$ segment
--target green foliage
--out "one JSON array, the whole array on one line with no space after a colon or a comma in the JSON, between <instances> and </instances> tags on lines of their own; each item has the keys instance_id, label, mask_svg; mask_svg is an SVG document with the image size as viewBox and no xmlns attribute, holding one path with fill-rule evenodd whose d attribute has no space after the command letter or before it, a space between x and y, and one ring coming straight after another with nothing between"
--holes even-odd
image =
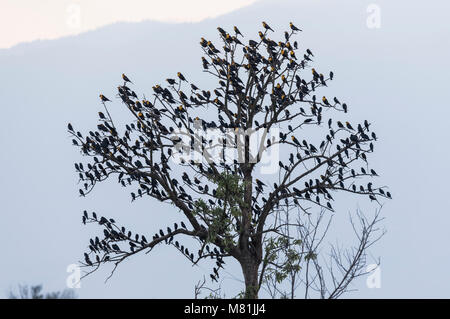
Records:
<instances>
[{"instance_id":1,"label":"green foliage","mask_svg":"<svg viewBox=\"0 0 450 319\"><path fill-rule=\"evenodd\" d=\"M302 244L303 243L301 239L295 239L291 240L285 237L277 237L275 238L271 237L266 240L265 247L265 258L263 262L267 265L265 280L275 280L279 285L290 276L294 275L300 272L302 268L300 265L302 261L302 256L299 252ZM309 252L305 257L311 258L314 254Z\"/></svg>"},{"instance_id":2,"label":"green foliage","mask_svg":"<svg viewBox=\"0 0 450 319\"><path fill-rule=\"evenodd\" d=\"M209 178L211 182L217 185L214 204L208 203L202 199L197 199L194 203L194 207L193 212L194 216L200 216L209 222L209 229L207 242L214 242L219 235L227 247L231 247L237 244L233 239L233 235L237 230L231 218L238 220L242 217L241 207L245 206L243 197L245 186L243 180L238 176L224 172L217 176Z\"/></svg>"}]
</instances>

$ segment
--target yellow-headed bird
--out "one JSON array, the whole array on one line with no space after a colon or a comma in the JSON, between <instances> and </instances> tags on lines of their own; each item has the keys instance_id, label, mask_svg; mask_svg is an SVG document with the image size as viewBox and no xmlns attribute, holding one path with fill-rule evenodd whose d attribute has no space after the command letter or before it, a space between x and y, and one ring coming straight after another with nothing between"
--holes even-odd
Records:
<instances>
[{"instance_id":1,"label":"yellow-headed bird","mask_svg":"<svg viewBox=\"0 0 450 319\"><path fill-rule=\"evenodd\" d=\"M187 81L184 76L183 76L181 72L178 72L177 75L182 81Z\"/></svg>"},{"instance_id":2,"label":"yellow-headed bird","mask_svg":"<svg viewBox=\"0 0 450 319\"><path fill-rule=\"evenodd\" d=\"M291 138L294 143L299 146L300 146L300 142L296 139L296 137L292 135Z\"/></svg>"},{"instance_id":3,"label":"yellow-headed bird","mask_svg":"<svg viewBox=\"0 0 450 319\"><path fill-rule=\"evenodd\" d=\"M295 26L291 21L289 25L290 25L291 30L296 31L303 31L301 30Z\"/></svg>"},{"instance_id":4,"label":"yellow-headed bird","mask_svg":"<svg viewBox=\"0 0 450 319\"><path fill-rule=\"evenodd\" d=\"M99 96L102 102L104 102L111 101L109 99L102 94L99 95Z\"/></svg>"},{"instance_id":5,"label":"yellow-headed bird","mask_svg":"<svg viewBox=\"0 0 450 319\"><path fill-rule=\"evenodd\" d=\"M234 30L236 34L236 35L240 35L243 36L239 29L235 26L234 25Z\"/></svg>"},{"instance_id":6,"label":"yellow-headed bird","mask_svg":"<svg viewBox=\"0 0 450 319\"><path fill-rule=\"evenodd\" d=\"M262 23L263 27L267 30L271 30L273 33L274 31L267 23L263 21Z\"/></svg>"},{"instance_id":7,"label":"yellow-headed bird","mask_svg":"<svg viewBox=\"0 0 450 319\"><path fill-rule=\"evenodd\" d=\"M124 74L122 74L122 77L125 82L127 82L134 83L130 81L128 77Z\"/></svg>"}]
</instances>

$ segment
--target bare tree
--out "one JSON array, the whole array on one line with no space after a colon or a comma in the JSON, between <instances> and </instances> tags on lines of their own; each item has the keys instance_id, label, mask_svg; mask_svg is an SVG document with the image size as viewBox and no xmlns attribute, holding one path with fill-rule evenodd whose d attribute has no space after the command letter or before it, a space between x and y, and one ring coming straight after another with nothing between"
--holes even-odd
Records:
<instances>
[{"instance_id":1,"label":"bare tree","mask_svg":"<svg viewBox=\"0 0 450 319\"><path fill-rule=\"evenodd\" d=\"M16 292L12 290L9 293L9 299L73 299L77 297L73 290L67 289L60 291L51 292L47 293L43 293L43 285L34 285L30 286L26 285L18 285L18 291Z\"/></svg>"},{"instance_id":2,"label":"bare tree","mask_svg":"<svg viewBox=\"0 0 450 319\"><path fill-rule=\"evenodd\" d=\"M212 299L221 299L226 297L221 293L221 289L220 287L215 289L213 289L207 286L206 278L204 276L202 280L201 280L195 285L194 290L194 298L198 300L203 291L205 291L209 294L205 298Z\"/></svg>"},{"instance_id":3,"label":"bare tree","mask_svg":"<svg viewBox=\"0 0 450 319\"><path fill-rule=\"evenodd\" d=\"M176 78L167 78L167 85L154 85L152 97L140 96L131 89L132 81L123 73L117 96L133 119L123 127L117 126L107 106L110 101L105 95L99 95L105 112L99 112L99 125L85 136L69 123L68 130L73 136L73 144L91 160L88 164L76 163L75 168L83 184L79 196L88 195L97 183L115 176L123 187L131 187L131 200L149 196L161 202L170 203L180 211L180 222L160 230L150 238L131 232L111 219L84 212L83 223L99 223L104 229L104 238L92 238L83 263L94 271L104 263L114 263L113 272L120 263L138 253L152 251L159 243L174 246L192 263L196 264L205 259L214 258L217 262L210 275L211 280L217 281L228 257L240 262L245 283L244 298L257 298L266 269L263 264L269 234L276 239L283 224L275 224L277 210L282 206L293 205L308 215L314 206L333 213L332 193L339 192L365 196L377 203L380 197L391 197L390 193L366 180L378 174L368 166L368 156L373 150L377 137L367 120L360 124L352 124L331 118L333 111L346 115L348 108L336 98L317 97L318 92L329 85L334 76L332 71L327 76L311 66L314 56L310 49L300 50L294 36L301 31L291 23L282 40L276 42L270 38L272 30L265 22L257 40L244 41L238 27L231 33L218 28L223 47L219 48L203 37L200 42L204 55L201 59L204 72L217 83L210 89L201 89L179 72ZM199 245L195 250L187 246L186 238L195 238ZM272 179L274 166L278 173L277 183Z\"/></svg>"},{"instance_id":4,"label":"bare tree","mask_svg":"<svg viewBox=\"0 0 450 319\"><path fill-rule=\"evenodd\" d=\"M355 215L350 215L350 223L356 239L354 245L344 249L339 242L335 244L329 244L329 248L325 247L330 236L330 227L332 223L332 217L323 210L316 216L300 214L296 214L289 209L280 212L280 221L287 221L279 230L278 236L267 239L265 259L262 264L265 269L265 277L260 277L260 283L266 290L272 298L324 298L335 299L350 290L350 284L357 278L367 274L367 256L369 248L374 244L385 234L385 230L379 226L382 220L379 209L370 218L358 210ZM296 220L292 224L289 220L294 215L298 215Z\"/></svg>"}]
</instances>

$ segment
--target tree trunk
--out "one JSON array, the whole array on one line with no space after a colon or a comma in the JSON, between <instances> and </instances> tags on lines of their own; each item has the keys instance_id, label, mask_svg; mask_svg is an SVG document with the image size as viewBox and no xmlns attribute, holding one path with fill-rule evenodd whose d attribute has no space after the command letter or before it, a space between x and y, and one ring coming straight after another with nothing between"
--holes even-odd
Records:
<instances>
[{"instance_id":1,"label":"tree trunk","mask_svg":"<svg viewBox=\"0 0 450 319\"><path fill-rule=\"evenodd\" d=\"M258 280L258 269L259 265L251 256L247 251L248 256L243 256L240 261L244 277L245 283L245 290L244 299L258 299L258 293L259 289Z\"/></svg>"}]
</instances>

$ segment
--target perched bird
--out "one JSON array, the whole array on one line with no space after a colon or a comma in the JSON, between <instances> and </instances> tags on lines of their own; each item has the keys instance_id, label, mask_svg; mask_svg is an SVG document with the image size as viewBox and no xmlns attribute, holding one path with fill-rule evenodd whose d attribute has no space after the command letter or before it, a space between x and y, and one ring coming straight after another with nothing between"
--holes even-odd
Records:
<instances>
[{"instance_id":1,"label":"perched bird","mask_svg":"<svg viewBox=\"0 0 450 319\"><path fill-rule=\"evenodd\" d=\"M124 74L122 74L122 77L125 82L127 82L134 83L130 81L128 77Z\"/></svg>"},{"instance_id":2,"label":"perched bird","mask_svg":"<svg viewBox=\"0 0 450 319\"><path fill-rule=\"evenodd\" d=\"M346 127L351 130L354 130L350 123L348 122L346 122Z\"/></svg>"},{"instance_id":3,"label":"perched bird","mask_svg":"<svg viewBox=\"0 0 450 319\"><path fill-rule=\"evenodd\" d=\"M376 132L372 132L371 134L372 138L376 141L377 139L377 137L375 133Z\"/></svg>"},{"instance_id":4,"label":"perched bird","mask_svg":"<svg viewBox=\"0 0 450 319\"><path fill-rule=\"evenodd\" d=\"M253 47L257 46L258 43L257 42L253 40L249 40L249 44L252 48Z\"/></svg>"},{"instance_id":5,"label":"perched bird","mask_svg":"<svg viewBox=\"0 0 450 319\"><path fill-rule=\"evenodd\" d=\"M289 25L290 25L291 30L296 31L303 31L301 30L295 26L291 21Z\"/></svg>"},{"instance_id":6,"label":"perched bird","mask_svg":"<svg viewBox=\"0 0 450 319\"><path fill-rule=\"evenodd\" d=\"M243 36L239 29L235 26L234 25L234 30L236 34L237 35L241 35L243 38Z\"/></svg>"},{"instance_id":7,"label":"perched bird","mask_svg":"<svg viewBox=\"0 0 450 319\"><path fill-rule=\"evenodd\" d=\"M177 74L178 78L179 78L183 81L187 81L181 72L178 72Z\"/></svg>"},{"instance_id":8,"label":"perched bird","mask_svg":"<svg viewBox=\"0 0 450 319\"><path fill-rule=\"evenodd\" d=\"M295 59L296 59L296 57L294 51L290 51L290 56Z\"/></svg>"},{"instance_id":9,"label":"perched bird","mask_svg":"<svg viewBox=\"0 0 450 319\"><path fill-rule=\"evenodd\" d=\"M177 82L173 79L168 78L168 79L165 80L171 85L175 84Z\"/></svg>"},{"instance_id":10,"label":"perched bird","mask_svg":"<svg viewBox=\"0 0 450 319\"><path fill-rule=\"evenodd\" d=\"M263 27L267 30L271 30L273 33L274 31L267 23L263 21L262 23Z\"/></svg>"},{"instance_id":11,"label":"perched bird","mask_svg":"<svg viewBox=\"0 0 450 319\"><path fill-rule=\"evenodd\" d=\"M257 182L258 187L262 188L262 186L266 186L267 185L258 179L255 179L256 184Z\"/></svg>"},{"instance_id":12,"label":"perched bird","mask_svg":"<svg viewBox=\"0 0 450 319\"><path fill-rule=\"evenodd\" d=\"M347 107L346 103L343 103L342 106L345 114L346 112L347 114Z\"/></svg>"},{"instance_id":13,"label":"perched bird","mask_svg":"<svg viewBox=\"0 0 450 319\"><path fill-rule=\"evenodd\" d=\"M217 29L221 34L221 35L225 37L226 36L226 32L220 27L217 27Z\"/></svg>"},{"instance_id":14,"label":"perched bird","mask_svg":"<svg viewBox=\"0 0 450 319\"><path fill-rule=\"evenodd\" d=\"M99 96L102 102L104 102L111 101L109 99L102 94L99 95Z\"/></svg>"},{"instance_id":15,"label":"perched bird","mask_svg":"<svg viewBox=\"0 0 450 319\"><path fill-rule=\"evenodd\" d=\"M299 146L300 146L300 142L296 139L296 137L292 135L291 138L294 143Z\"/></svg>"}]
</instances>

